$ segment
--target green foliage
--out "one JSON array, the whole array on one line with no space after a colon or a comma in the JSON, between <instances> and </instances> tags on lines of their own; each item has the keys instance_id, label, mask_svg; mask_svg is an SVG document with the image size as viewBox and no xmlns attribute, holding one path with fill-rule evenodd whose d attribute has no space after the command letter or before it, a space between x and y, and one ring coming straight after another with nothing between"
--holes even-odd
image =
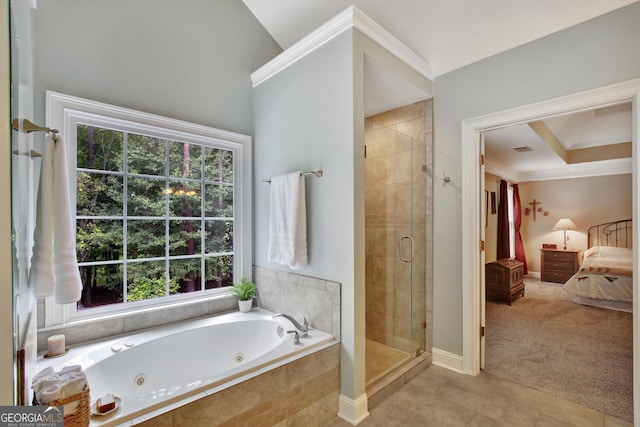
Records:
<instances>
[{"instance_id":1,"label":"green foliage","mask_svg":"<svg viewBox=\"0 0 640 427\"><path fill-rule=\"evenodd\" d=\"M127 301L138 301L165 296L166 292L165 285L166 287L165 278L163 277L154 279L146 277L136 277L133 282L128 286L128 294ZM169 295L178 293L179 286L174 279L169 281Z\"/></svg>"},{"instance_id":2,"label":"green foliage","mask_svg":"<svg viewBox=\"0 0 640 427\"><path fill-rule=\"evenodd\" d=\"M91 298L96 290L112 290L122 297L124 288L129 282L127 302L167 295L164 279L148 279L164 276L168 262L170 273L169 293L188 292L215 287L228 286L233 280L233 153L227 150L142 135L88 125L79 123L77 133L77 216L77 254L79 262L90 264L81 266L84 288L82 306L109 304L116 301L102 302ZM127 259L155 259L150 262L128 263L126 278L123 269L125 254ZM191 256L180 260L167 259L174 256ZM205 254L205 268L200 267ZM127 239L123 240L125 223Z\"/></svg>"},{"instance_id":3,"label":"green foliage","mask_svg":"<svg viewBox=\"0 0 640 427\"><path fill-rule=\"evenodd\" d=\"M247 281L245 277L242 277L239 283L234 284L231 289L232 294L240 300L247 300L255 298L257 286L254 283Z\"/></svg>"}]
</instances>

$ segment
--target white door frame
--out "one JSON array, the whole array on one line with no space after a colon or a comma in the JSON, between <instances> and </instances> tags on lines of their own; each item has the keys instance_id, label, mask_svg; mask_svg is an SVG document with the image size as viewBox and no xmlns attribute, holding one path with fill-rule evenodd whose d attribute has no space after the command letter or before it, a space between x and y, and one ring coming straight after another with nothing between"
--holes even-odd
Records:
<instances>
[{"instance_id":1,"label":"white door frame","mask_svg":"<svg viewBox=\"0 0 640 427\"><path fill-rule=\"evenodd\" d=\"M480 332L481 308L485 303L485 297L480 293L483 267L480 254L481 226L481 195L483 191L480 174L480 132L543 119L551 116L591 109L625 101L631 101L633 106L632 161L633 168L632 187L632 199L634 227L633 244L633 367L639 366L640 327L638 313L638 300L640 278L638 267L639 228L637 224L640 195L639 151L640 145L640 78L550 100L464 120L462 124L462 257L463 305L463 373L471 375L478 375L480 371ZM640 369L634 369L634 412L636 420L640 420Z\"/></svg>"}]
</instances>

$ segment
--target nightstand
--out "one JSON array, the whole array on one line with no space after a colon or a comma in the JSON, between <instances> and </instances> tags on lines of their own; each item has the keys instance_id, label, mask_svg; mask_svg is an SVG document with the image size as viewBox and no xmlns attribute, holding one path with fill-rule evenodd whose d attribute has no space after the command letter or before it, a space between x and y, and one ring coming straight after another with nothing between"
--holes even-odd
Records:
<instances>
[{"instance_id":1,"label":"nightstand","mask_svg":"<svg viewBox=\"0 0 640 427\"><path fill-rule=\"evenodd\" d=\"M540 249L541 259L540 258L541 272L541 281L546 282L564 283L576 273L580 267L579 258L580 250Z\"/></svg>"}]
</instances>

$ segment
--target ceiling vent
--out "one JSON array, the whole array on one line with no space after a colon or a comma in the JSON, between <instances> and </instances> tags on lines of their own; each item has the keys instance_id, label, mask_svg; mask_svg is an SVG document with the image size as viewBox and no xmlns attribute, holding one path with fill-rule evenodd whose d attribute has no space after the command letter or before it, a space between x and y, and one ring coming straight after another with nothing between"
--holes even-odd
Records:
<instances>
[{"instance_id":1,"label":"ceiling vent","mask_svg":"<svg viewBox=\"0 0 640 427\"><path fill-rule=\"evenodd\" d=\"M519 153L525 152L529 152L534 150L529 146L520 146L522 147L518 147L512 148L517 152L521 152Z\"/></svg>"}]
</instances>

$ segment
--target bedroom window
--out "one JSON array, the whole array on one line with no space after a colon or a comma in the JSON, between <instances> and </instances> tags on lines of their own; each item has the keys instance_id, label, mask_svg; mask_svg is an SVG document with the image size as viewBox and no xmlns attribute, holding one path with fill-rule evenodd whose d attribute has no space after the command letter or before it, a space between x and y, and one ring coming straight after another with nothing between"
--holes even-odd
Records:
<instances>
[{"instance_id":1,"label":"bedroom window","mask_svg":"<svg viewBox=\"0 0 640 427\"><path fill-rule=\"evenodd\" d=\"M516 246L515 241L515 236L514 213L514 191L513 187L510 183L507 188L508 210L509 239L509 248L510 258L515 258L515 250Z\"/></svg>"},{"instance_id":2,"label":"bedroom window","mask_svg":"<svg viewBox=\"0 0 640 427\"><path fill-rule=\"evenodd\" d=\"M248 137L148 114L78 99L48 92L53 98L59 97L61 106L50 113L64 124L61 128L67 150L70 181L71 204L76 206L76 249L83 286L82 299L61 309L51 301L46 307L47 326L81 318L96 317L199 300L221 293L246 271L247 258L243 255L247 236L243 197L248 181L244 169L250 150ZM70 102L75 107L84 107L78 110L69 107Z\"/></svg>"}]
</instances>

